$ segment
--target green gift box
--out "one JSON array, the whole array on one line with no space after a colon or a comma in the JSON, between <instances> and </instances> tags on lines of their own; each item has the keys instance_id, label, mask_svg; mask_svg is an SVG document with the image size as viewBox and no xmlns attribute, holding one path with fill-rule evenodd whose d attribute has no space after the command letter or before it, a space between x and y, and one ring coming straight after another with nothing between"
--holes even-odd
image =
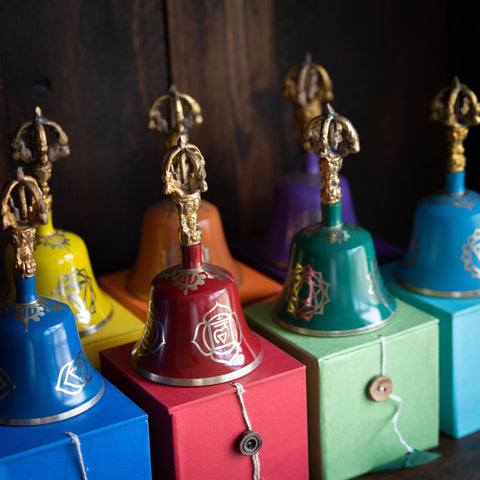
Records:
<instances>
[{"instance_id":1,"label":"green gift box","mask_svg":"<svg viewBox=\"0 0 480 480\"><path fill-rule=\"evenodd\" d=\"M439 422L438 319L397 299L397 310L392 321L382 328L374 332L344 337L315 337L298 334L284 329L273 319L271 302L245 308L245 315L251 327L269 340L306 365L307 373L307 393L310 475L314 479L336 480L353 478L406 455L408 451L400 439L415 450L424 450L437 446L439 438ZM367 395L367 388L371 380L382 373L389 377L393 384L392 396L383 401L373 401ZM399 410L396 424L400 437L395 433L393 419ZM401 402L392 398L400 396Z\"/></svg>"}]
</instances>

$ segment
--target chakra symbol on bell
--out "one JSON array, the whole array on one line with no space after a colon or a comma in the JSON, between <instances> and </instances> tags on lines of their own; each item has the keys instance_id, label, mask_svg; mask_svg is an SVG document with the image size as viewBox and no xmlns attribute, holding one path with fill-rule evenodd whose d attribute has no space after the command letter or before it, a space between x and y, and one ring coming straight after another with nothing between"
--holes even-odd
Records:
<instances>
[{"instance_id":1,"label":"chakra symbol on bell","mask_svg":"<svg viewBox=\"0 0 480 480\"><path fill-rule=\"evenodd\" d=\"M239 352L242 339L241 325L237 315L229 306L217 304L203 316L203 321L197 325L192 343L196 346L202 355L210 357L213 361L232 365Z\"/></svg>"},{"instance_id":2,"label":"chakra symbol on bell","mask_svg":"<svg viewBox=\"0 0 480 480\"><path fill-rule=\"evenodd\" d=\"M61 369L55 389L69 395L75 395L81 392L87 384L92 378L92 371L83 351L80 351L78 355L72 360L66 363Z\"/></svg>"}]
</instances>

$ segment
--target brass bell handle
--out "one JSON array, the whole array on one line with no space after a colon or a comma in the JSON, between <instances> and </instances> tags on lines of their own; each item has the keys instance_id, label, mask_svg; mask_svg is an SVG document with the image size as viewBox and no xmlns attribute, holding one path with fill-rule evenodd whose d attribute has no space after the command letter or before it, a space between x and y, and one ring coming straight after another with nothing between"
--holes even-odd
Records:
<instances>
[{"instance_id":1,"label":"brass bell handle","mask_svg":"<svg viewBox=\"0 0 480 480\"><path fill-rule=\"evenodd\" d=\"M5 188L2 197L1 209L2 225L4 229L11 228L11 237L14 250L14 278L19 279L32 278L35 274L36 265L33 256L34 239L37 224L47 224L47 207L40 189L35 179L24 175L23 169L19 167L16 172L16 178L8 183Z\"/></svg>"},{"instance_id":2,"label":"brass bell handle","mask_svg":"<svg viewBox=\"0 0 480 480\"><path fill-rule=\"evenodd\" d=\"M442 89L433 100L432 107L431 117L434 121L438 121L447 127L447 172L455 173L464 171L466 166L466 158L464 154L465 150L463 144L468 134L469 128L480 123L480 105L474 92L465 85L460 83L458 77L454 77L452 86Z\"/></svg>"},{"instance_id":3,"label":"brass bell handle","mask_svg":"<svg viewBox=\"0 0 480 480\"><path fill-rule=\"evenodd\" d=\"M199 149L194 144L187 144L185 136L180 136L176 145L167 151L162 164L162 179L164 184L163 193L171 196L178 215L179 221L178 233L180 245L185 246L198 245L201 241L201 229L198 223L197 213L201 203L201 192L207 191L205 160Z\"/></svg>"},{"instance_id":4,"label":"brass bell handle","mask_svg":"<svg viewBox=\"0 0 480 480\"><path fill-rule=\"evenodd\" d=\"M305 130L304 144L306 149L311 151L319 156L319 166L322 177L322 182L323 188L321 192L322 204L331 205L341 202L341 191L339 173L343 163L343 158L349 154L359 152L360 148L358 133L349 120L337 114L333 109L330 104L327 104L326 113L312 119Z\"/></svg>"},{"instance_id":5,"label":"brass bell handle","mask_svg":"<svg viewBox=\"0 0 480 480\"><path fill-rule=\"evenodd\" d=\"M322 103L333 101L333 89L332 82L328 73L323 67L312 62L311 54L307 53L304 61L291 67L285 76L283 88L283 96L293 101L297 120L297 128L300 145L303 145L303 132L310 121L315 117L322 114Z\"/></svg>"},{"instance_id":6,"label":"brass bell handle","mask_svg":"<svg viewBox=\"0 0 480 480\"><path fill-rule=\"evenodd\" d=\"M179 137L183 135L188 137L188 132L193 126L201 124L203 121L200 104L192 97L186 94L178 92L173 84L169 90L168 94L162 96L156 99L152 105L149 112L149 120L148 127L162 133L166 133L166 145L167 149L173 147L177 144Z\"/></svg>"},{"instance_id":7,"label":"brass bell handle","mask_svg":"<svg viewBox=\"0 0 480 480\"><path fill-rule=\"evenodd\" d=\"M36 179L43 193L48 208L51 209L52 200L48 183L52 172L52 163L59 158L67 157L70 153L67 136L63 129L56 123L45 118L42 113L41 109L37 106L34 112L33 119L22 124L16 132L11 143L13 160L18 161L23 163L27 173ZM54 133L53 141L48 144L47 132L45 126L50 131Z\"/></svg>"}]
</instances>

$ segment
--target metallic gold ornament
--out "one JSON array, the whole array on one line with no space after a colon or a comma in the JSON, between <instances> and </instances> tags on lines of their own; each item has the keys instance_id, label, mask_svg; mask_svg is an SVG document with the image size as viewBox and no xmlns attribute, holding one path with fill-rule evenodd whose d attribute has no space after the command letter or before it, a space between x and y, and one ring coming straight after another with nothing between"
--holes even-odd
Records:
<instances>
[{"instance_id":1,"label":"metallic gold ornament","mask_svg":"<svg viewBox=\"0 0 480 480\"><path fill-rule=\"evenodd\" d=\"M322 182L323 188L321 192L322 204L331 205L340 202L342 195L340 186L339 173L345 156L352 153L357 153L360 149L359 139L358 134L349 120L336 114L330 104L327 104L327 113L312 119L305 130L305 139L304 144L306 148L319 155L319 165L322 176Z\"/></svg>"},{"instance_id":2,"label":"metallic gold ornament","mask_svg":"<svg viewBox=\"0 0 480 480\"><path fill-rule=\"evenodd\" d=\"M13 152L12 156L13 160L19 161L25 164L25 169L28 174L36 178L41 189L49 212L53 203L48 182L52 173L52 163L58 159L68 156L70 153L67 136L63 130L58 124L43 117L41 110L37 105L34 113L33 120L22 124L15 134L11 144ZM49 144L47 140L47 134L45 126L54 134L54 138ZM28 144L33 145L28 149Z\"/></svg>"},{"instance_id":3,"label":"metallic gold ornament","mask_svg":"<svg viewBox=\"0 0 480 480\"><path fill-rule=\"evenodd\" d=\"M179 93L173 84L168 93L156 99L149 112L149 121L148 128L157 130L162 133L166 133L166 147L168 149L176 145L180 136L187 136L190 129L195 125L201 124L203 120L200 106L194 98L186 94Z\"/></svg>"},{"instance_id":4,"label":"metallic gold ornament","mask_svg":"<svg viewBox=\"0 0 480 480\"><path fill-rule=\"evenodd\" d=\"M201 203L201 192L207 191L205 161L199 149L195 145L185 143L185 137L181 135L176 148L171 148L165 157L162 166L162 179L165 185L162 192L168 195L171 194L174 205L178 215L179 221L178 235L181 246L192 246L201 243L201 230L198 224L197 214Z\"/></svg>"},{"instance_id":5,"label":"metallic gold ornament","mask_svg":"<svg viewBox=\"0 0 480 480\"><path fill-rule=\"evenodd\" d=\"M321 66L312 62L311 54L307 53L304 61L291 67L288 71L284 80L284 97L292 100L294 104L297 118L297 128L300 145L303 145L303 139L304 131L311 119L322 114L322 102L329 102L333 100L333 88L331 80L326 70Z\"/></svg>"},{"instance_id":6,"label":"metallic gold ornament","mask_svg":"<svg viewBox=\"0 0 480 480\"><path fill-rule=\"evenodd\" d=\"M460 172L465 170L466 162L463 144L468 134L468 128L480 124L480 106L474 92L465 85L460 83L458 77L454 77L453 85L444 89L439 92L432 103L432 108L431 119L438 121L447 127L447 142L448 146L447 167L447 172Z\"/></svg>"}]
</instances>

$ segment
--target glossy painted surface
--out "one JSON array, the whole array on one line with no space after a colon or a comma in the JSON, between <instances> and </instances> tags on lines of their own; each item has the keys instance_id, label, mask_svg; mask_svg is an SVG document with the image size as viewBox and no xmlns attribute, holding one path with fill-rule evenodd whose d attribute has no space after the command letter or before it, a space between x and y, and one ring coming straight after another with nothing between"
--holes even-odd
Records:
<instances>
[{"instance_id":1,"label":"glossy painted surface","mask_svg":"<svg viewBox=\"0 0 480 480\"><path fill-rule=\"evenodd\" d=\"M161 272L181 262L181 253L178 241L178 219L172 201L164 200L146 210L143 218L140 244L136 261L129 273L127 279L127 288L131 294L143 300L148 300L150 285L154 277ZM233 274L239 286L242 282L242 273L239 264L233 259L227 245L219 212L216 206L203 199L198 214L199 225L202 229L202 251L203 261L223 267Z\"/></svg>"},{"instance_id":2,"label":"glossy painted surface","mask_svg":"<svg viewBox=\"0 0 480 480\"><path fill-rule=\"evenodd\" d=\"M330 226L319 224L313 225L297 233L293 241L287 276L281 295L274 305L274 313L277 319L285 328L306 334L322 336L342 336L362 333L382 327L392 316L396 308L395 298L386 289L379 271L371 235L365 230L353 224L341 222L341 204L334 205L322 205L324 219Z\"/></svg>"},{"instance_id":3,"label":"glossy painted surface","mask_svg":"<svg viewBox=\"0 0 480 480\"><path fill-rule=\"evenodd\" d=\"M132 350L132 364L139 374L151 380L169 385L188 386L210 385L225 382L243 376L258 366L262 358L262 348L260 342L250 330L244 318L235 281L232 274L220 267L201 263L201 244L193 247L182 247L185 267L199 267L197 268L183 268L179 265L166 270L156 276L152 283L150 291L149 307L144 334Z\"/></svg>"},{"instance_id":4,"label":"glossy painted surface","mask_svg":"<svg viewBox=\"0 0 480 480\"><path fill-rule=\"evenodd\" d=\"M81 336L93 333L103 326L110 319L112 312L112 305L109 299L99 287L93 272L85 243L78 235L54 228L52 222L52 215L49 211L49 222L45 225L40 225L37 229L34 250L34 256L37 266L36 273L37 293L46 297L51 297L68 304L75 316L79 332ZM15 293L13 281L10 275L6 298L14 297ZM8 248L6 254L6 265L11 265L13 261L13 250Z\"/></svg>"},{"instance_id":5,"label":"glossy painted surface","mask_svg":"<svg viewBox=\"0 0 480 480\"><path fill-rule=\"evenodd\" d=\"M480 257L478 253L480 245L480 195L476 192L464 189L464 172L447 174L445 191L436 193L422 199L416 209L412 234L409 247L405 256L396 271L396 277L403 286L415 292L429 296L461 298L480 296Z\"/></svg>"},{"instance_id":6,"label":"glossy painted surface","mask_svg":"<svg viewBox=\"0 0 480 480\"><path fill-rule=\"evenodd\" d=\"M37 300L30 303L18 303L14 299L1 303L0 309L0 423L10 425L35 425L57 421L74 416L88 409L101 398L104 387L103 378L91 365L86 358L81 345L73 314L67 305L50 298L39 296ZM35 297L35 278L24 280L16 280L19 301Z\"/></svg>"},{"instance_id":7,"label":"glossy painted surface","mask_svg":"<svg viewBox=\"0 0 480 480\"><path fill-rule=\"evenodd\" d=\"M259 249L261 256L268 262L280 267L287 267L291 243L296 232L310 225L320 222L322 218L321 211L321 202L320 191L322 187L322 178L318 166L318 156L310 152L304 152L303 171L286 175L280 178L276 184L274 194L272 216L269 229ZM344 210L343 214L346 221L356 224L356 219L349 185L345 177L340 174L340 182L342 190Z\"/></svg>"}]
</instances>

